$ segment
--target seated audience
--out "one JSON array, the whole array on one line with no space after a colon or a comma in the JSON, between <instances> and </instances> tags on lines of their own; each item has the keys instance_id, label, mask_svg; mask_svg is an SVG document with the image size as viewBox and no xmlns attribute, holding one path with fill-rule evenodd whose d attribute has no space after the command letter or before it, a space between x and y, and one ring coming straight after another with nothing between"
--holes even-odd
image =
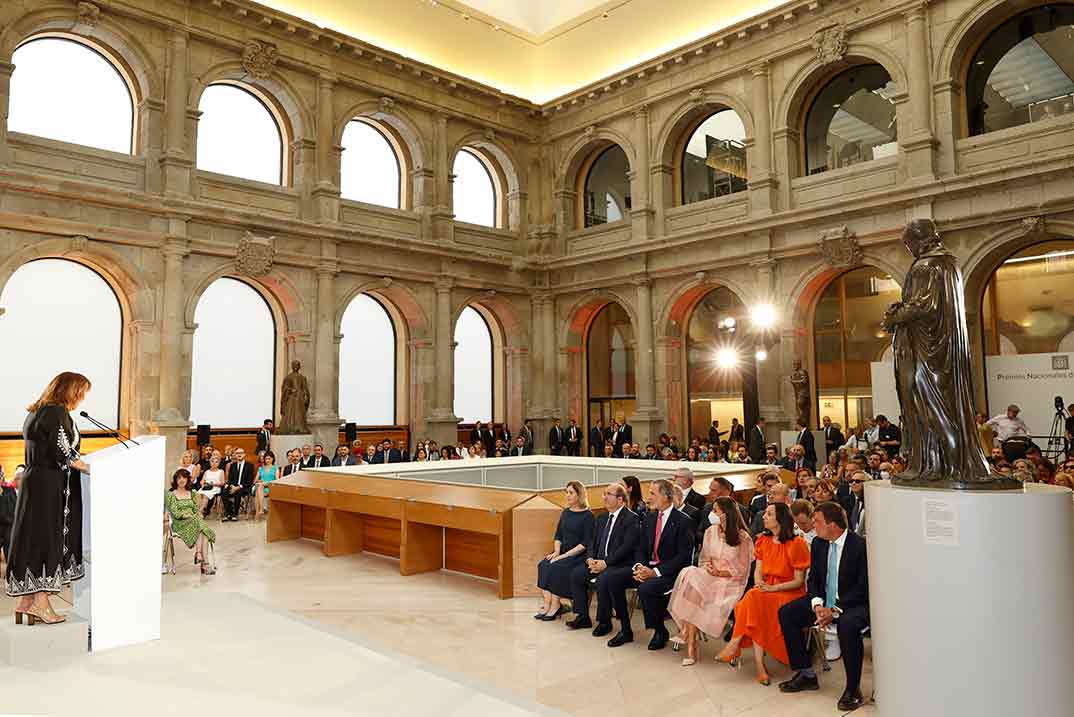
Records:
<instances>
[{"instance_id":1,"label":"seated audience","mask_svg":"<svg viewBox=\"0 0 1074 717\"><path fill-rule=\"evenodd\" d=\"M674 474L674 482L682 489L685 503L691 506L698 512L705 506L705 497L693 489L695 479L692 471L688 468L683 467L676 470Z\"/></svg>"},{"instance_id":2,"label":"seated audience","mask_svg":"<svg viewBox=\"0 0 1074 717\"><path fill-rule=\"evenodd\" d=\"M224 514L221 521L237 521L241 498L250 494L254 482L255 468L252 463L245 461L245 450L240 447L234 450L233 459L229 465L227 473L227 480L221 492L221 498L224 503Z\"/></svg>"},{"instance_id":3,"label":"seated audience","mask_svg":"<svg viewBox=\"0 0 1074 717\"><path fill-rule=\"evenodd\" d=\"M801 498L807 498L809 494L808 484L810 480L815 479L815 474L813 470L809 468L800 468L795 475L795 486L791 489L790 494L791 499L794 500Z\"/></svg>"},{"instance_id":4,"label":"seated audience","mask_svg":"<svg viewBox=\"0 0 1074 717\"><path fill-rule=\"evenodd\" d=\"M200 486L200 481L201 469L194 461L194 451L190 450L186 450L181 455L179 468L187 471L191 479L191 487L195 489Z\"/></svg>"},{"instance_id":5,"label":"seated audience","mask_svg":"<svg viewBox=\"0 0 1074 717\"><path fill-rule=\"evenodd\" d=\"M377 464L397 463L402 462L402 455L398 448L393 447L391 439L385 438L381 443L378 449L370 463Z\"/></svg>"},{"instance_id":6,"label":"seated audience","mask_svg":"<svg viewBox=\"0 0 1074 717\"><path fill-rule=\"evenodd\" d=\"M726 477L721 476L711 479L704 507L700 511L698 519L698 531L696 539L697 544L703 544L704 534L711 526L716 524L716 517L713 513L715 503L718 498L725 497L733 499L734 489L733 485ZM742 522L744 529L746 526L744 516Z\"/></svg>"},{"instance_id":7,"label":"seated audience","mask_svg":"<svg viewBox=\"0 0 1074 717\"><path fill-rule=\"evenodd\" d=\"M451 446L443 446L440 450L440 456L441 460L452 460L457 458L454 448Z\"/></svg>"},{"instance_id":8,"label":"seated audience","mask_svg":"<svg viewBox=\"0 0 1074 717\"><path fill-rule=\"evenodd\" d=\"M819 506L813 520L817 536L811 547L811 565L807 594L784 605L779 612L779 619L791 667L796 673L793 678L779 685L782 692L796 692L819 689L817 678L807 651L806 635L813 625L825 628L835 623L846 676L846 685L837 705L842 714L856 709L864 703L860 685L864 652L863 633L869 625L869 589L865 540L848 530L847 517L841 506L830 501Z\"/></svg>"},{"instance_id":9,"label":"seated audience","mask_svg":"<svg viewBox=\"0 0 1074 717\"><path fill-rule=\"evenodd\" d=\"M808 499L795 499L790 506L791 512L795 525L795 534L805 540L808 545L811 545L815 536L814 523L814 506Z\"/></svg>"},{"instance_id":10,"label":"seated audience","mask_svg":"<svg viewBox=\"0 0 1074 717\"><path fill-rule=\"evenodd\" d=\"M589 508L586 490L580 482L571 480L565 488L567 508L562 511L554 538L553 550L539 563L537 584L542 593L543 604L534 617L539 620L550 621L557 619L565 610L561 603L561 598L571 596L571 574L576 567L585 564L585 554L594 537L595 520Z\"/></svg>"},{"instance_id":11,"label":"seated audience","mask_svg":"<svg viewBox=\"0 0 1074 717\"><path fill-rule=\"evenodd\" d=\"M796 471L805 468L815 472L815 462L811 460L806 456L804 447L800 444L795 444L792 448L789 457L781 463L781 467L792 471Z\"/></svg>"},{"instance_id":12,"label":"seated audience","mask_svg":"<svg viewBox=\"0 0 1074 717\"><path fill-rule=\"evenodd\" d=\"M822 503L836 500L836 487L832 480L820 480L817 485L813 497L813 502L815 506Z\"/></svg>"},{"instance_id":13,"label":"seated audience","mask_svg":"<svg viewBox=\"0 0 1074 717\"><path fill-rule=\"evenodd\" d=\"M621 483L626 487L628 493L627 506L631 511L640 516L648 509L644 500L639 479L634 476L626 476L621 479Z\"/></svg>"},{"instance_id":14,"label":"seated audience","mask_svg":"<svg viewBox=\"0 0 1074 717\"><path fill-rule=\"evenodd\" d=\"M520 435L515 437L515 443L511 451L510 455L520 457L531 455L532 451L525 444L524 437Z\"/></svg>"},{"instance_id":15,"label":"seated audience","mask_svg":"<svg viewBox=\"0 0 1074 717\"><path fill-rule=\"evenodd\" d=\"M682 661L683 667L696 664L699 654L697 639L698 630L714 637L722 634L729 615L745 589L753 554L753 540L745 528L738 506L730 497L717 497L711 509L711 515L715 516L714 529L706 530L697 567L687 566L679 573L668 608L681 633L681 640L687 645L687 655Z\"/></svg>"},{"instance_id":16,"label":"seated audience","mask_svg":"<svg viewBox=\"0 0 1074 717\"><path fill-rule=\"evenodd\" d=\"M329 467L331 463L330 458L324 454L324 449L322 444L318 443L313 446L313 453L303 466L306 468L314 468Z\"/></svg>"},{"instance_id":17,"label":"seated audience","mask_svg":"<svg viewBox=\"0 0 1074 717\"><path fill-rule=\"evenodd\" d=\"M303 468L309 467L313 454L313 447L309 444L304 444L301 450L301 458L300 463Z\"/></svg>"},{"instance_id":18,"label":"seated audience","mask_svg":"<svg viewBox=\"0 0 1074 717\"><path fill-rule=\"evenodd\" d=\"M165 509L170 522L170 532L182 539L186 547L195 549L194 563L200 565L202 574L209 575L215 573L215 567L206 563L206 543L215 543L215 534L213 530L205 526L192 488L191 475L186 469L180 468L174 472L170 490L165 493Z\"/></svg>"},{"instance_id":19,"label":"seated audience","mask_svg":"<svg viewBox=\"0 0 1074 717\"><path fill-rule=\"evenodd\" d=\"M348 445L337 445L336 454L331 463L333 467L356 465L358 461L350 455L350 449Z\"/></svg>"},{"instance_id":20,"label":"seated audience","mask_svg":"<svg viewBox=\"0 0 1074 717\"><path fill-rule=\"evenodd\" d=\"M425 448L421 446L419 446L413 460L416 462L428 462L428 455Z\"/></svg>"},{"instance_id":21,"label":"seated audience","mask_svg":"<svg viewBox=\"0 0 1074 717\"><path fill-rule=\"evenodd\" d=\"M683 489L678 485L673 483L673 504L675 508L689 517L693 524L692 531L696 534L699 523L699 511L693 506L685 503Z\"/></svg>"},{"instance_id":22,"label":"seated audience","mask_svg":"<svg viewBox=\"0 0 1074 717\"><path fill-rule=\"evenodd\" d=\"M757 539L755 550L754 587L748 591L735 608L736 619L732 639L717 658L720 662L731 663L738 659L742 649L753 645L757 681L766 687L771 682L764 663L765 652L786 665L789 660L778 617L780 607L805 594L804 577L810 566L810 550L803 539L794 535L795 524L789 507L782 504L773 504L768 506L763 515L766 533Z\"/></svg>"},{"instance_id":23,"label":"seated audience","mask_svg":"<svg viewBox=\"0 0 1074 717\"><path fill-rule=\"evenodd\" d=\"M295 448L287 452L287 464L282 467L280 477L286 477L295 473L302 469L301 460L302 454L300 449Z\"/></svg>"},{"instance_id":24,"label":"seated audience","mask_svg":"<svg viewBox=\"0 0 1074 717\"><path fill-rule=\"evenodd\" d=\"M791 502L790 494L790 490L783 482L778 482L773 484L769 484L766 500L765 509L756 514L751 525L751 531L754 536L758 536L762 534L766 528L764 516L768 506L775 504L780 504L789 506Z\"/></svg>"},{"instance_id":25,"label":"seated audience","mask_svg":"<svg viewBox=\"0 0 1074 717\"><path fill-rule=\"evenodd\" d=\"M203 472L201 487L198 492L202 517L207 517L211 510L226 481L225 471L221 468L222 454L218 451L213 451L210 457L209 467Z\"/></svg>"},{"instance_id":26,"label":"seated audience","mask_svg":"<svg viewBox=\"0 0 1074 717\"><path fill-rule=\"evenodd\" d=\"M206 444L201 447L198 465L202 473L209 469L211 456L214 450L215 450L211 444Z\"/></svg>"},{"instance_id":27,"label":"seated audience","mask_svg":"<svg viewBox=\"0 0 1074 717\"><path fill-rule=\"evenodd\" d=\"M625 590L635 587L644 615L644 626L654 632L648 647L652 651L665 647L670 636L664 623L668 602L668 595L680 571L691 563L694 545L693 523L685 514L673 507L673 483L665 479L656 479L649 486L649 509L643 517L640 554L631 574L617 574L610 577L608 588L615 613L620 622L620 631L608 643L608 647L617 647L632 641L633 637Z\"/></svg>"},{"instance_id":28,"label":"seated audience","mask_svg":"<svg viewBox=\"0 0 1074 717\"><path fill-rule=\"evenodd\" d=\"M900 455L896 455L891 459L892 471L896 476L906 470L906 460Z\"/></svg>"},{"instance_id":29,"label":"seated audience","mask_svg":"<svg viewBox=\"0 0 1074 717\"><path fill-rule=\"evenodd\" d=\"M826 462L820 471L820 477L825 479L834 480L838 480L838 476L840 471L840 456L845 454L841 449L838 451L833 451L828 454Z\"/></svg>"},{"instance_id":30,"label":"seated audience","mask_svg":"<svg viewBox=\"0 0 1074 717\"><path fill-rule=\"evenodd\" d=\"M778 446L775 444L767 444L765 450L765 455L764 464L769 465L777 466L781 463L778 453Z\"/></svg>"},{"instance_id":31,"label":"seated audience","mask_svg":"<svg viewBox=\"0 0 1074 717\"><path fill-rule=\"evenodd\" d=\"M738 447L736 455L730 462L737 464L748 464L752 462L748 454L746 445L740 444Z\"/></svg>"},{"instance_id":32,"label":"seated audience","mask_svg":"<svg viewBox=\"0 0 1074 717\"><path fill-rule=\"evenodd\" d=\"M758 478L758 484L757 493L751 500L749 507L749 515L746 517L752 521L759 515L763 513L768 503L767 498L769 489L774 485L781 482L779 472L773 471L761 474Z\"/></svg>"},{"instance_id":33,"label":"seated audience","mask_svg":"<svg viewBox=\"0 0 1074 717\"><path fill-rule=\"evenodd\" d=\"M862 535L864 530L865 497L864 484L869 478L868 474L858 471L851 476L850 483L851 491L849 496L844 497L840 502L847 513L849 530Z\"/></svg>"},{"instance_id":34,"label":"seated audience","mask_svg":"<svg viewBox=\"0 0 1074 717\"><path fill-rule=\"evenodd\" d=\"M275 463L275 454L271 451L266 451L262 458L262 464L258 469L257 475L254 486L254 493L256 504L255 518L260 518L266 512L269 493L269 485L279 477L279 471ZM345 445L340 447L346 449Z\"/></svg>"},{"instance_id":35,"label":"seated audience","mask_svg":"<svg viewBox=\"0 0 1074 717\"><path fill-rule=\"evenodd\" d=\"M585 563L575 566L570 576L573 610L576 616L566 623L568 628L574 630L593 627L589 614L589 597L588 588L591 580L596 579L597 607L596 615L597 623L592 635L601 637L611 633L612 601L608 586L609 577L617 573L629 575L636 560L640 536L640 523L627 506L627 490L622 484L614 483L607 485L603 493L603 502L606 513L597 518L594 527L594 540L588 544Z\"/></svg>"}]
</instances>

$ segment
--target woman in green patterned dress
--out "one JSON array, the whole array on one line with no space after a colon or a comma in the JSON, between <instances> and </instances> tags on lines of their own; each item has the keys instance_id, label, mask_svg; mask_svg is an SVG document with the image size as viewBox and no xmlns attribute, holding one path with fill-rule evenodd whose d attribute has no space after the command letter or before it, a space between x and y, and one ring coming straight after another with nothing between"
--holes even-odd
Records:
<instances>
[{"instance_id":1,"label":"woman in green patterned dress","mask_svg":"<svg viewBox=\"0 0 1074 717\"><path fill-rule=\"evenodd\" d=\"M204 525L195 495L190 489L191 475L187 470L180 468L173 475L171 490L165 493L165 508L171 519L171 532L181 538L188 548L195 548L194 564L200 564L202 574L210 575L215 573L215 567L207 564L205 557L207 543L215 543L215 532Z\"/></svg>"}]
</instances>

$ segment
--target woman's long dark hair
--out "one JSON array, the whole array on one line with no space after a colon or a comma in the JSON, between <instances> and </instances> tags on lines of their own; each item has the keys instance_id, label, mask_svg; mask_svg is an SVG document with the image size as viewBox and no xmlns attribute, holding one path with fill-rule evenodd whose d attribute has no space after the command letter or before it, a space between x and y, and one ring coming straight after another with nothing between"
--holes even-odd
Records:
<instances>
[{"instance_id":1,"label":"woman's long dark hair","mask_svg":"<svg viewBox=\"0 0 1074 717\"><path fill-rule=\"evenodd\" d=\"M181 468L175 471L172 478L171 487L171 491L177 490L178 484L180 478L186 478L187 482L186 486L187 490L191 490L192 479L191 474L188 470Z\"/></svg>"},{"instance_id":2,"label":"woman's long dark hair","mask_svg":"<svg viewBox=\"0 0 1074 717\"><path fill-rule=\"evenodd\" d=\"M642 494L640 482L636 476L626 476L622 478L623 484L627 487L628 493L628 506L632 511L636 511L639 505L643 504L644 500Z\"/></svg>"},{"instance_id":3,"label":"woman's long dark hair","mask_svg":"<svg viewBox=\"0 0 1074 717\"><path fill-rule=\"evenodd\" d=\"M782 503L774 503L775 515L780 527L778 537L780 543L792 541L795 537L795 525L792 514L789 507Z\"/></svg>"},{"instance_id":4,"label":"woman's long dark hair","mask_svg":"<svg viewBox=\"0 0 1074 717\"><path fill-rule=\"evenodd\" d=\"M736 502L728 497L723 496L715 498L715 503L723 513L724 517L724 540L727 545L731 547L737 547L740 542L740 533L743 528L743 521Z\"/></svg>"}]
</instances>

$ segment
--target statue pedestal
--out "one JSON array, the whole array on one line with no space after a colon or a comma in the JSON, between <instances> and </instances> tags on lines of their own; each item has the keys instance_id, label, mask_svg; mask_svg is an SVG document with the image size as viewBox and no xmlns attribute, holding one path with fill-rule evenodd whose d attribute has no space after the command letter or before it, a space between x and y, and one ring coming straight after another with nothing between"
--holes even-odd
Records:
<instances>
[{"instance_id":1,"label":"statue pedestal","mask_svg":"<svg viewBox=\"0 0 1074 717\"><path fill-rule=\"evenodd\" d=\"M314 442L313 434L300 434L284 435L272 434L270 441L270 448L276 458L276 465L286 465L286 452L292 449L297 449L301 450L304 445L310 445L312 449ZM326 445L325 451L328 455L329 448ZM332 449L334 452L334 445Z\"/></svg>"},{"instance_id":2,"label":"statue pedestal","mask_svg":"<svg viewBox=\"0 0 1074 717\"><path fill-rule=\"evenodd\" d=\"M1020 491L976 492L893 487L887 480L866 483L866 512L874 674L878 712L881 717L936 716L954 712L981 717L1006 717L1017 714L1074 715L1074 683L1068 672L1074 661L1074 561L1074 515L1070 489L1030 483ZM837 667L829 679L843 679Z\"/></svg>"}]
</instances>

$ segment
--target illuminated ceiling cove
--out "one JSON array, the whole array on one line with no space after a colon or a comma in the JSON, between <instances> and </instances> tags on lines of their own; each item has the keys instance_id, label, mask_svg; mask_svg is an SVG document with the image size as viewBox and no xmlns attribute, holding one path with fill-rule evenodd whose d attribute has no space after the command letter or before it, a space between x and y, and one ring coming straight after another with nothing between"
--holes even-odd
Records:
<instances>
[{"instance_id":1,"label":"illuminated ceiling cove","mask_svg":"<svg viewBox=\"0 0 1074 717\"><path fill-rule=\"evenodd\" d=\"M261 4L532 101L544 103L746 19L784 4L786 0L645 0L470 0L464 3L457 0L260 0Z\"/></svg>"}]
</instances>

